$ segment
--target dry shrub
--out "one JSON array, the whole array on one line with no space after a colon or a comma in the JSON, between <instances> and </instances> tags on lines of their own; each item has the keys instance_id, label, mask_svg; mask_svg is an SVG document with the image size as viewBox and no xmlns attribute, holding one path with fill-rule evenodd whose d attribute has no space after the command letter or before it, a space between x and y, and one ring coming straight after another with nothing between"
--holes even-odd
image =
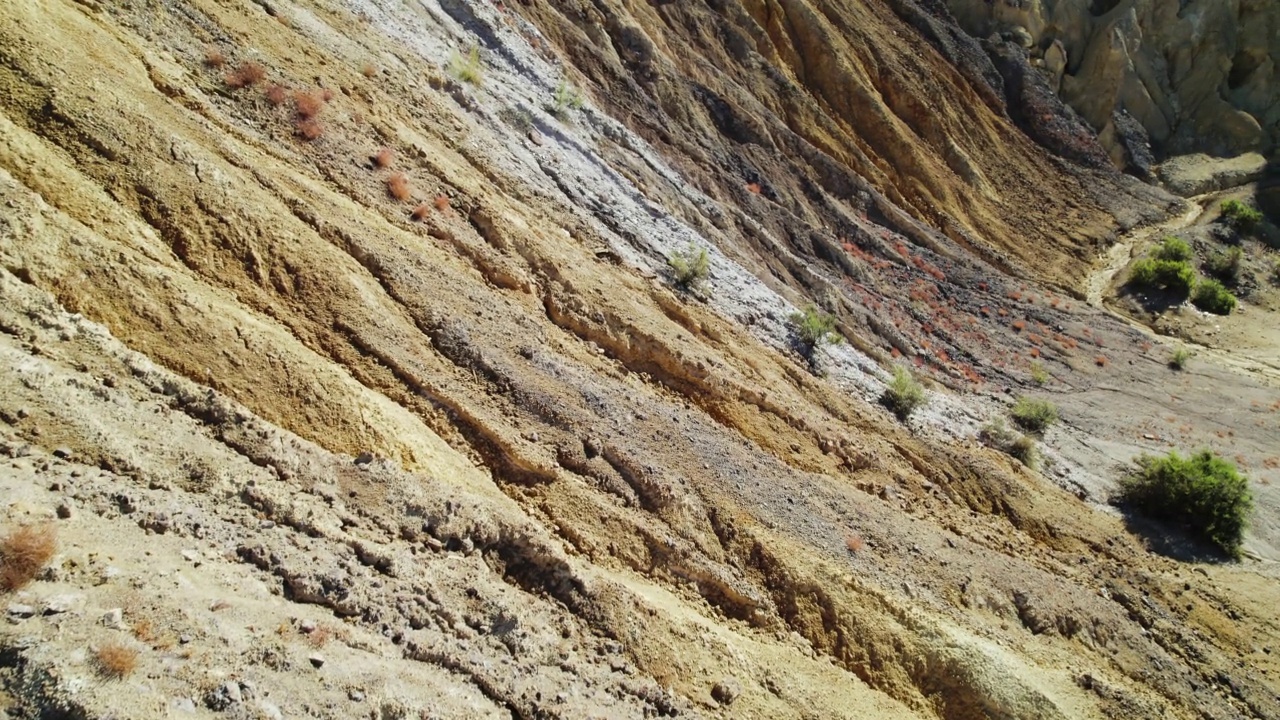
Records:
<instances>
[{"instance_id":1,"label":"dry shrub","mask_svg":"<svg viewBox=\"0 0 1280 720\"><path fill-rule=\"evenodd\" d=\"M848 551L855 553L862 551L865 547L865 543L861 535L857 533L852 533L845 536L845 544Z\"/></svg>"},{"instance_id":2,"label":"dry shrub","mask_svg":"<svg viewBox=\"0 0 1280 720\"><path fill-rule=\"evenodd\" d=\"M295 126L298 135L308 141L313 141L323 136L324 132L323 126L317 121L313 119L302 119L297 122Z\"/></svg>"},{"instance_id":3,"label":"dry shrub","mask_svg":"<svg viewBox=\"0 0 1280 720\"><path fill-rule=\"evenodd\" d=\"M266 70L261 64L251 61L247 61L240 64L235 71L228 75L226 79L226 84L233 89L240 89L254 85L262 81L266 75Z\"/></svg>"},{"instance_id":4,"label":"dry shrub","mask_svg":"<svg viewBox=\"0 0 1280 720\"><path fill-rule=\"evenodd\" d=\"M1108 363L1108 359L1104 356L1100 355L1095 358L1095 364L1101 368L1105 368Z\"/></svg>"},{"instance_id":5,"label":"dry shrub","mask_svg":"<svg viewBox=\"0 0 1280 720\"><path fill-rule=\"evenodd\" d=\"M325 107L326 99L323 93L319 91L296 91L294 95L295 106L297 114L304 119L310 119L316 117Z\"/></svg>"},{"instance_id":6,"label":"dry shrub","mask_svg":"<svg viewBox=\"0 0 1280 720\"><path fill-rule=\"evenodd\" d=\"M133 672L138 663L139 653L136 649L118 641L113 640L105 643L97 648L94 652L93 662L96 670L102 677L110 679L122 679Z\"/></svg>"},{"instance_id":7,"label":"dry shrub","mask_svg":"<svg viewBox=\"0 0 1280 720\"><path fill-rule=\"evenodd\" d=\"M51 525L40 525L38 526L22 526L10 532L0 543L0 591L9 592L19 589L33 580L53 556L56 550L56 533Z\"/></svg>"},{"instance_id":8,"label":"dry shrub","mask_svg":"<svg viewBox=\"0 0 1280 720\"><path fill-rule=\"evenodd\" d=\"M450 210L450 199L445 195L441 194L436 196L433 202L435 207L439 212L446 213Z\"/></svg>"},{"instance_id":9,"label":"dry shrub","mask_svg":"<svg viewBox=\"0 0 1280 720\"><path fill-rule=\"evenodd\" d=\"M418 205L411 213L411 219L415 221L423 221L430 214L431 206L424 202Z\"/></svg>"},{"instance_id":10,"label":"dry shrub","mask_svg":"<svg viewBox=\"0 0 1280 720\"><path fill-rule=\"evenodd\" d=\"M377 73L377 68L371 63L365 63L362 67L361 71L365 78L370 78L374 77Z\"/></svg>"},{"instance_id":11,"label":"dry shrub","mask_svg":"<svg viewBox=\"0 0 1280 720\"><path fill-rule=\"evenodd\" d=\"M321 97L326 103L332 101L334 97L334 93L332 89L328 88L321 88L320 93Z\"/></svg>"},{"instance_id":12,"label":"dry shrub","mask_svg":"<svg viewBox=\"0 0 1280 720\"><path fill-rule=\"evenodd\" d=\"M409 184L407 176L401 172L397 172L388 178L387 183L388 193L395 199L401 201L408 200L412 194L412 190Z\"/></svg>"},{"instance_id":13,"label":"dry shrub","mask_svg":"<svg viewBox=\"0 0 1280 720\"><path fill-rule=\"evenodd\" d=\"M209 67L217 69L223 67L227 61L225 54L220 50L216 48L210 48L206 50L204 58L204 64Z\"/></svg>"},{"instance_id":14,"label":"dry shrub","mask_svg":"<svg viewBox=\"0 0 1280 720\"><path fill-rule=\"evenodd\" d=\"M753 182L754 183L749 183L744 187L750 193L758 195L762 193L762 188L760 184Z\"/></svg>"},{"instance_id":15,"label":"dry shrub","mask_svg":"<svg viewBox=\"0 0 1280 720\"><path fill-rule=\"evenodd\" d=\"M288 90L285 86L278 84L272 84L265 92L265 96L268 102L273 106L281 106L288 100Z\"/></svg>"},{"instance_id":16,"label":"dry shrub","mask_svg":"<svg viewBox=\"0 0 1280 720\"><path fill-rule=\"evenodd\" d=\"M393 150L384 146L372 157L374 164L379 168L389 168L394 162L395 158L395 154Z\"/></svg>"},{"instance_id":17,"label":"dry shrub","mask_svg":"<svg viewBox=\"0 0 1280 720\"><path fill-rule=\"evenodd\" d=\"M306 642L312 647L316 649L323 648L335 636L333 631L329 626L321 624L306 635Z\"/></svg>"}]
</instances>

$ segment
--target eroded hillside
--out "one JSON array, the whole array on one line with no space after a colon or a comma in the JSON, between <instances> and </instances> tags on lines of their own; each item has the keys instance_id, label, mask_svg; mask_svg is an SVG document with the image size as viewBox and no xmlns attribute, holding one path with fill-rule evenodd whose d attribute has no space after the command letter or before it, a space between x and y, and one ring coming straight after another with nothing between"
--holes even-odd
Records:
<instances>
[{"instance_id":1,"label":"eroded hillside","mask_svg":"<svg viewBox=\"0 0 1280 720\"><path fill-rule=\"evenodd\" d=\"M581 3L137 1L43 0L0 5L0 420L4 421L3 526L50 527L59 552L37 581L6 597L0 700L17 717L261 716L266 717L1277 717L1274 565L1280 532L1270 485L1280 389L1275 368L1206 364L1171 380L1159 339L1110 315L1095 296L1100 254L1124 232L1193 215L1182 201L1110 170L1102 144L1050 92L1008 80L936 2ZM1154 553L1105 504L1121 464L1141 450L1209 442L1228 428L1242 462L1255 470L1260 508L1244 565L1187 565ZM974 439L1042 366L1065 421L1044 438L1045 472L1032 472ZM929 405L904 425L876 403L897 360L930 380ZM789 317L810 302L833 314L847 343L800 356ZM708 250L710 274L699 294L673 288L667 258L691 244ZM95 659L112 642L137 651L137 668L114 680Z\"/></svg>"}]
</instances>

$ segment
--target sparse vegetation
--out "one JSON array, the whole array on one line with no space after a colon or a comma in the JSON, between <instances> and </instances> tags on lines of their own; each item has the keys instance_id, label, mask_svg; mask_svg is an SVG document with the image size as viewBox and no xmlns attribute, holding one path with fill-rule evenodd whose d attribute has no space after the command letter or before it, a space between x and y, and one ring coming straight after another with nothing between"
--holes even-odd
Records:
<instances>
[{"instance_id":1,"label":"sparse vegetation","mask_svg":"<svg viewBox=\"0 0 1280 720\"><path fill-rule=\"evenodd\" d=\"M299 90L294 93L295 110L300 118L307 119L314 118L324 109L327 99L323 91L317 90L305 91Z\"/></svg>"},{"instance_id":2,"label":"sparse vegetation","mask_svg":"<svg viewBox=\"0 0 1280 720\"><path fill-rule=\"evenodd\" d=\"M132 673L137 665L139 654L138 650L119 641L113 640L101 644L93 653L93 665L100 676L109 679L123 679Z\"/></svg>"},{"instance_id":3,"label":"sparse vegetation","mask_svg":"<svg viewBox=\"0 0 1280 720\"><path fill-rule=\"evenodd\" d=\"M431 206L427 203L423 202L418 205L411 213L410 217L413 221L422 222L430 213Z\"/></svg>"},{"instance_id":4,"label":"sparse vegetation","mask_svg":"<svg viewBox=\"0 0 1280 720\"><path fill-rule=\"evenodd\" d=\"M1049 374L1040 360L1032 360L1030 367L1030 373L1032 381L1038 386L1042 386L1046 384L1050 378Z\"/></svg>"},{"instance_id":5,"label":"sparse vegetation","mask_svg":"<svg viewBox=\"0 0 1280 720\"><path fill-rule=\"evenodd\" d=\"M1192 303L1198 308L1206 312L1221 315L1228 315L1234 310L1237 304L1237 298L1218 281L1213 279L1205 279L1198 284L1192 297Z\"/></svg>"},{"instance_id":6,"label":"sparse vegetation","mask_svg":"<svg viewBox=\"0 0 1280 720\"><path fill-rule=\"evenodd\" d=\"M1195 286L1196 276L1194 270L1187 261L1169 260L1154 258L1144 258L1134 264L1130 274L1129 283L1141 287L1163 289L1175 294L1183 299L1190 294Z\"/></svg>"},{"instance_id":7,"label":"sparse vegetation","mask_svg":"<svg viewBox=\"0 0 1280 720\"><path fill-rule=\"evenodd\" d=\"M983 443L1015 458L1028 468L1035 469L1039 466L1040 458L1034 439L1008 427L1002 418L996 418L983 427L979 437Z\"/></svg>"},{"instance_id":8,"label":"sparse vegetation","mask_svg":"<svg viewBox=\"0 0 1280 720\"><path fill-rule=\"evenodd\" d=\"M264 94L269 104L275 107L282 105L288 100L288 89L284 86L278 83L274 83L265 90Z\"/></svg>"},{"instance_id":9,"label":"sparse vegetation","mask_svg":"<svg viewBox=\"0 0 1280 720\"><path fill-rule=\"evenodd\" d=\"M362 67L361 70L362 75L367 78L372 78L377 74L378 70L376 66L371 63L366 62Z\"/></svg>"},{"instance_id":10,"label":"sparse vegetation","mask_svg":"<svg viewBox=\"0 0 1280 720\"><path fill-rule=\"evenodd\" d=\"M1252 231L1263 219L1262 213L1238 200L1232 199L1223 202L1221 206L1221 214L1233 228L1240 232L1245 233Z\"/></svg>"},{"instance_id":11,"label":"sparse vegetation","mask_svg":"<svg viewBox=\"0 0 1280 720\"><path fill-rule=\"evenodd\" d=\"M456 80L479 87L483 80L483 72L479 46L473 46L465 57L455 51L451 54L447 70L448 74Z\"/></svg>"},{"instance_id":12,"label":"sparse vegetation","mask_svg":"<svg viewBox=\"0 0 1280 720\"><path fill-rule=\"evenodd\" d=\"M1182 458L1175 451L1164 457L1144 455L1138 458L1136 469L1121 480L1121 501L1144 515L1187 524L1198 534L1233 557L1239 557L1243 535L1253 503L1246 478L1239 474L1235 465L1205 449L1188 458Z\"/></svg>"},{"instance_id":13,"label":"sparse vegetation","mask_svg":"<svg viewBox=\"0 0 1280 720\"><path fill-rule=\"evenodd\" d=\"M1180 346L1173 351L1170 357L1169 364L1170 368L1177 370L1184 370L1190 359L1191 353L1187 348Z\"/></svg>"},{"instance_id":14,"label":"sparse vegetation","mask_svg":"<svg viewBox=\"0 0 1280 720\"><path fill-rule=\"evenodd\" d=\"M398 172L393 174L387 179L386 183L388 194L393 198L399 201L408 201L412 195L412 190L407 177L403 172Z\"/></svg>"},{"instance_id":15,"label":"sparse vegetation","mask_svg":"<svg viewBox=\"0 0 1280 720\"><path fill-rule=\"evenodd\" d=\"M555 116L563 120L567 118L570 110L579 110L582 106L582 99L577 89L565 80L561 80L555 89L553 96L553 104L550 110Z\"/></svg>"},{"instance_id":16,"label":"sparse vegetation","mask_svg":"<svg viewBox=\"0 0 1280 720\"><path fill-rule=\"evenodd\" d=\"M310 141L316 140L323 136L324 132L324 128L322 124L314 119L302 119L295 123L295 127L297 134L305 140Z\"/></svg>"},{"instance_id":17,"label":"sparse vegetation","mask_svg":"<svg viewBox=\"0 0 1280 720\"><path fill-rule=\"evenodd\" d=\"M372 157L373 162L376 167L384 169L390 167L394 164L395 154L391 148L383 147L376 152Z\"/></svg>"},{"instance_id":18,"label":"sparse vegetation","mask_svg":"<svg viewBox=\"0 0 1280 720\"><path fill-rule=\"evenodd\" d=\"M209 67L216 69L222 68L226 64L227 60L226 55L218 48L212 47L207 49L204 58L204 64Z\"/></svg>"},{"instance_id":19,"label":"sparse vegetation","mask_svg":"<svg viewBox=\"0 0 1280 720\"><path fill-rule=\"evenodd\" d=\"M442 194L438 194L433 201L433 205L438 212L443 213L448 213L451 208L451 202L449 196Z\"/></svg>"},{"instance_id":20,"label":"sparse vegetation","mask_svg":"<svg viewBox=\"0 0 1280 720\"><path fill-rule=\"evenodd\" d=\"M266 76L266 70L261 64L251 61L242 62L232 73L227 76L225 81L228 87L235 89L241 89L260 83Z\"/></svg>"},{"instance_id":21,"label":"sparse vegetation","mask_svg":"<svg viewBox=\"0 0 1280 720\"><path fill-rule=\"evenodd\" d=\"M1163 239L1161 243L1151 255L1158 260L1177 262L1189 262L1193 257L1193 252L1189 244L1184 240L1171 236Z\"/></svg>"},{"instance_id":22,"label":"sparse vegetation","mask_svg":"<svg viewBox=\"0 0 1280 720\"><path fill-rule=\"evenodd\" d=\"M1227 283L1234 284L1238 281L1242 262L1244 256L1243 249L1239 247L1232 247L1217 251L1206 260L1205 265L1206 271Z\"/></svg>"},{"instance_id":23,"label":"sparse vegetation","mask_svg":"<svg viewBox=\"0 0 1280 720\"><path fill-rule=\"evenodd\" d=\"M1042 433L1059 420L1058 408L1050 401L1020 396L1011 410L1011 415L1015 422L1026 430L1037 433Z\"/></svg>"},{"instance_id":24,"label":"sparse vegetation","mask_svg":"<svg viewBox=\"0 0 1280 720\"><path fill-rule=\"evenodd\" d=\"M892 379L881 397L881 403L895 414L904 423L925 401L924 391L919 382L915 380L907 369L900 366L895 366Z\"/></svg>"},{"instance_id":25,"label":"sparse vegetation","mask_svg":"<svg viewBox=\"0 0 1280 720\"><path fill-rule=\"evenodd\" d=\"M668 259L668 265L671 267L676 285L683 289L693 291L698 290L701 284L709 276L709 255L707 249L691 242L687 249L674 251Z\"/></svg>"},{"instance_id":26,"label":"sparse vegetation","mask_svg":"<svg viewBox=\"0 0 1280 720\"><path fill-rule=\"evenodd\" d=\"M800 313L793 314L790 319L797 335L803 346L810 350L824 344L838 344L844 339L836 330L836 321L834 316L820 311L814 305L809 305Z\"/></svg>"},{"instance_id":27,"label":"sparse vegetation","mask_svg":"<svg viewBox=\"0 0 1280 720\"><path fill-rule=\"evenodd\" d=\"M0 540L0 592L12 592L25 586L33 580L53 556L56 550L56 536L53 527L48 525L30 525L16 528Z\"/></svg>"}]
</instances>

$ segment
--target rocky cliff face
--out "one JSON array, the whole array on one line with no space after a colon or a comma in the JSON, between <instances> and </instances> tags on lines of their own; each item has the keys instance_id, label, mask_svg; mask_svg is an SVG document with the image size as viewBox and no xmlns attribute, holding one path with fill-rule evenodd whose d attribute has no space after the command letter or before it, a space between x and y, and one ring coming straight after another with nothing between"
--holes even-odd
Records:
<instances>
[{"instance_id":1,"label":"rocky cliff face","mask_svg":"<svg viewBox=\"0 0 1280 720\"><path fill-rule=\"evenodd\" d=\"M6 594L0 642L0 706L16 717L624 717L1226 718L1279 716L1275 572L1280 518L1264 511L1247 542L1253 565L1189 567L1148 549L1148 536L1105 507L1120 462L1166 442L1209 443L1230 428L1236 453L1260 473L1260 506L1275 508L1273 370L1239 373L1215 366L1170 380L1161 341L1110 315L1096 302L1098 254L1122 232L1188 211L1170 196L1107 168L1101 144L1034 79L1023 55L998 62L935 2L634 2L42 0L0 4L0 452L0 527L40 527L57 536L59 552L30 584ZM1053 393L1067 420L1043 439L1043 473L979 443L978 432L1022 392ZM904 424L878 404L895 363L926 381L929 405ZM808 305L831 315L844 343L807 352L791 318ZM690 247L707 251L708 273L697 292L677 288L667 261ZM137 670L111 674L94 659L114 644L135 652Z\"/></svg>"},{"instance_id":2,"label":"rocky cliff face","mask_svg":"<svg viewBox=\"0 0 1280 720\"><path fill-rule=\"evenodd\" d=\"M1266 0L949 0L948 4L965 29L982 39L998 33L1023 48L1054 90L1094 128L1117 166L1144 164L1140 149L1145 135L1159 155L1168 156L1199 152L1221 156L1253 152L1269 153L1280 144L1280 5Z\"/></svg>"}]
</instances>

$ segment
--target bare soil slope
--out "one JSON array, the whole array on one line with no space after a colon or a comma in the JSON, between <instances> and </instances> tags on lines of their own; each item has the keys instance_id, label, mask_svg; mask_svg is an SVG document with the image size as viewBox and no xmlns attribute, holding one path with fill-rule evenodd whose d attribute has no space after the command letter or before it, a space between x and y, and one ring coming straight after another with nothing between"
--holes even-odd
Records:
<instances>
[{"instance_id":1,"label":"bare soil slope","mask_svg":"<svg viewBox=\"0 0 1280 720\"><path fill-rule=\"evenodd\" d=\"M1191 567L1155 554L1100 502L1140 434L1111 407L1105 436L1079 414L1045 444L1057 464L1043 476L975 443L974 435L1042 359L1063 396L1113 383L1147 402L1139 378L1158 384L1141 332L1080 301L1095 252L1122 230L1182 208L1173 198L1110 173L1061 161L1017 131L1001 102L935 33L954 27L910 4L813 3L612 5L379 2L40 2L0 4L0 387L2 527L33 524L57 534L60 551L37 581L9 595L0 643L0 702L16 717L156 717L184 713L274 717L1277 717L1273 565ZM874 403L897 356L931 380L930 407L904 426ZM807 301L834 312L849 343L800 358L787 317ZM665 258L692 242L711 254L704 301L672 288ZM137 669L116 680L94 658L112 641L138 651ZM1269 393L1255 377L1224 373L1232 392ZM1250 536L1255 555L1274 559L1275 535ZM1275 433L1272 415L1241 437Z\"/></svg>"}]
</instances>

